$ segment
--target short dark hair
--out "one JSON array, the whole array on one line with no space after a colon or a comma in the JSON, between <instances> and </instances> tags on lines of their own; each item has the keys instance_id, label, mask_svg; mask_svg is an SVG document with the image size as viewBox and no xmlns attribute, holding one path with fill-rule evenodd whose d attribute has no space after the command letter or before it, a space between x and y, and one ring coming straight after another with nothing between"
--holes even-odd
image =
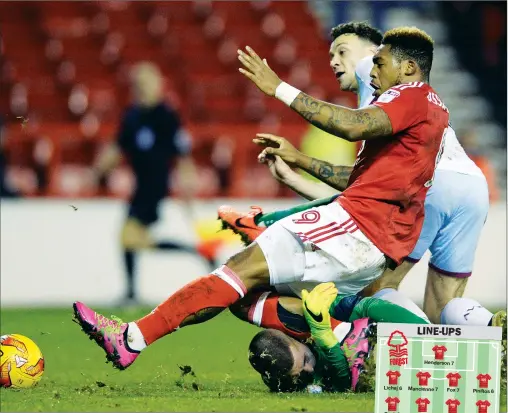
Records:
<instances>
[{"instance_id":1,"label":"short dark hair","mask_svg":"<svg viewBox=\"0 0 508 413\"><path fill-rule=\"evenodd\" d=\"M294 364L294 358L290 346L290 339L278 330L266 329L255 335L249 346L249 360L254 369L261 374L263 381L269 388L272 392L291 392L301 390L309 383L298 380L298 377L292 377L290 374Z\"/></svg>"},{"instance_id":2,"label":"short dark hair","mask_svg":"<svg viewBox=\"0 0 508 413\"><path fill-rule=\"evenodd\" d=\"M339 36L347 34L353 34L364 40L365 40L377 46L381 44L383 37L383 35L381 31L373 27L366 21L358 22L354 21L351 22L340 24L332 28L330 34L333 40L337 39Z\"/></svg>"},{"instance_id":3,"label":"short dark hair","mask_svg":"<svg viewBox=\"0 0 508 413\"><path fill-rule=\"evenodd\" d=\"M424 31L415 27L399 27L386 32L382 41L382 45L389 45L391 53L399 60L405 60L410 59L415 61L426 78L429 78L433 60L434 42L432 38Z\"/></svg>"}]
</instances>

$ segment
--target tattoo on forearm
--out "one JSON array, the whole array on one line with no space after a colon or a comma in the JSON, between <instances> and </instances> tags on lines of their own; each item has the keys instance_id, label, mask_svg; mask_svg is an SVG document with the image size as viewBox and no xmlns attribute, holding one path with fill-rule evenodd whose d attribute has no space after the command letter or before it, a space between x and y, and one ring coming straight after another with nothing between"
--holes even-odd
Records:
<instances>
[{"instance_id":1,"label":"tattoo on forearm","mask_svg":"<svg viewBox=\"0 0 508 413\"><path fill-rule=\"evenodd\" d=\"M353 129L359 134L360 139L354 140L362 140L370 137L387 136L391 133L391 124L385 112L381 110L355 110L317 100L302 92L298 96L290 106L309 122L315 126L329 133L336 135L345 139L349 138Z\"/></svg>"},{"instance_id":2,"label":"tattoo on forearm","mask_svg":"<svg viewBox=\"0 0 508 413\"><path fill-rule=\"evenodd\" d=\"M339 166L333 165L325 161L318 160L313 158L308 169L306 167L306 171L323 182L340 191L344 191L346 189L353 167L349 166Z\"/></svg>"}]
</instances>

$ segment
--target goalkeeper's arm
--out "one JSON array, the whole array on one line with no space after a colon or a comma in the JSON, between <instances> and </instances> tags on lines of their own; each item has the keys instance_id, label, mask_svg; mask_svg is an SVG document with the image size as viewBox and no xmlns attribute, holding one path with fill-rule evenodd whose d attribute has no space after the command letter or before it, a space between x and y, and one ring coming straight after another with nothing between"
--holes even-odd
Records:
<instances>
[{"instance_id":1,"label":"goalkeeper's arm","mask_svg":"<svg viewBox=\"0 0 508 413\"><path fill-rule=\"evenodd\" d=\"M321 368L328 371L323 376L322 372L317 372L320 376L333 377L332 383L321 383L335 391L345 391L351 388L351 374L348 362L342 349L339 341L333 332L331 325L329 308L337 293L337 291L333 283L319 284L309 293L305 290L302 291L302 298L304 315L309 326L312 338L316 346L316 349L323 362Z\"/></svg>"},{"instance_id":2,"label":"goalkeeper's arm","mask_svg":"<svg viewBox=\"0 0 508 413\"><path fill-rule=\"evenodd\" d=\"M353 321L358 319L367 317L376 322L406 323L413 324L429 324L428 320L422 318L403 307L388 301L382 299L371 297L362 298L358 296L348 295L338 295L330 307L330 314L336 319L344 321Z\"/></svg>"}]
</instances>

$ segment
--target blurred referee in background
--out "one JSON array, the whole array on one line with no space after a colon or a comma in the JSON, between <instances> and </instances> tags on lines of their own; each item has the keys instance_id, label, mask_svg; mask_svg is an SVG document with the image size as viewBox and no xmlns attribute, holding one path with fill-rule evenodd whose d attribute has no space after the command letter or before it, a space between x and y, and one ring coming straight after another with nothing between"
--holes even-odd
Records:
<instances>
[{"instance_id":1,"label":"blurred referee in background","mask_svg":"<svg viewBox=\"0 0 508 413\"><path fill-rule=\"evenodd\" d=\"M179 250L201 256L213 266L215 251L218 246L216 242L204 243L196 247L170 241L155 241L149 231L149 226L157 221L160 201L168 194L172 164L177 168L178 175L182 181L184 199L188 207L193 196L197 178L195 166L191 158L191 143L189 135L182 126L178 114L163 101L163 77L157 66L147 61L134 66L131 76L131 84L134 103L126 109L121 120L116 140L107 146L98 156L92 170L95 182L101 182L109 172L117 166L123 153L129 161L136 180L135 189L130 201L127 217L123 225L120 238L123 251L127 280L127 292L124 305L137 305L137 298L135 288L135 274L136 254L139 250L146 249Z\"/></svg>"}]
</instances>

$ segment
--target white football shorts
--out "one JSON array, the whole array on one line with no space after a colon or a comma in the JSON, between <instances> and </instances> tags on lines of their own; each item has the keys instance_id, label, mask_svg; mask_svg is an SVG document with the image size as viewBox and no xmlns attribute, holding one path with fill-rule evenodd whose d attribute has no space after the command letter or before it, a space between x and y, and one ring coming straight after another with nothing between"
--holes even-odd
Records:
<instances>
[{"instance_id":1,"label":"white football shorts","mask_svg":"<svg viewBox=\"0 0 508 413\"><path fill-rule=\"evenodd\" d=\"M350 216L337 201L294 214L279 221L267 228L256 240L262 251L268 264L270 275L270 284L276 287L286 285L299 297L302 288L311 288L317 284L325 282L334 282L342 294L355 294L381 276L386 266L386 257L361 231Z\"/></svg>"}]
</instances>

